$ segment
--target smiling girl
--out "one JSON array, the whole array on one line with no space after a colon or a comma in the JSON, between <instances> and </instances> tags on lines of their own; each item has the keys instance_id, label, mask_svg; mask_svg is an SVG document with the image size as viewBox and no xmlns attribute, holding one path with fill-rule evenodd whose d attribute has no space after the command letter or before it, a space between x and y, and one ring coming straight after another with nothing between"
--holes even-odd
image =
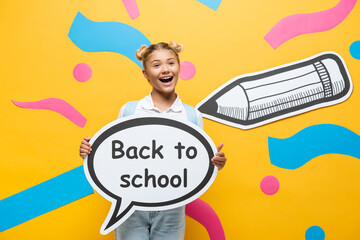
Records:
<instances>
[{"instance_id":1,"label":"smiling girl","mask_svg":"<svg viewBox=\"0 0 360 240\"><path fill-rule=\"evenodd\" d=\"M149 95L138 101L131 111L134 114L147 114L145 115L159 114L185 121L189 121L185 107L175 90L178 81L180 69L180 62L178 54L182 51L183 45L173 42L167 43L161 42L147 47L144 44L140 49L136 51L136 57L143 63L143 74L153 88ZM179 240L184 239L185 223L185 207L180 207L174 209L162 211L136 211L122 224L115 230L115 240ZM211 161L220 170L224 167L226 160L225 154L221 150L224 144L220 144L217 148L218 151ZM80 156L84 157L91 152L90 137L86 137L82 142L80 148ZM196 113L196 122L199 127L203 128L203 122L202 117L199 111L193 109ZM123 117L127 114L130 104L126 103L120 110L119 117Z\"/></svg>"}]
</instances>

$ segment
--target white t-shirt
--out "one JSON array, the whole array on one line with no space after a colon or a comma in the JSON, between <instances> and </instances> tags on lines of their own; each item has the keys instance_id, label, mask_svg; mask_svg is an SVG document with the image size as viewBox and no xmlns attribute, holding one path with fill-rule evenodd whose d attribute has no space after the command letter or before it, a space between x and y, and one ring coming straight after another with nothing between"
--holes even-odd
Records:
<instances>
[{"instance_id":1,"label":"white t-shirt","mask_svg":"<svg viewBox=\"0 0 360 240\"><path fill-rule=\"evenodd\" d=\"M186 111L178 95L171 107L166 110L162 112L154 105L150 92L150 94L140 100L136 107L134 114L145 114L143 115L159 114L163 115L167 117L171 117L182 121L189 121L187 115ZM200 128L204 129L203 122L203 121L201 113L197 110L195 110L196 112L197 120L197 124ZM118 117L119 118L123 117L123 115L126 104L125 105L121 107Z\"/></svg>"}]
</instances>

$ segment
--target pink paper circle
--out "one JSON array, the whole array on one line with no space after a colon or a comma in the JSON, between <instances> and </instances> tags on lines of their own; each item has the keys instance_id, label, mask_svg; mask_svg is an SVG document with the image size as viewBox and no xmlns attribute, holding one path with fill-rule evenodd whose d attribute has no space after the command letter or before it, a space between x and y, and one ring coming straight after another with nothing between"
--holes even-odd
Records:
<instances>
[{"instance_id":1,"label":"pink paper circle","mask_svg":"<svg viewBox=\"0 0 360 240\"><path fill-rule=\"evenodd\" d=\"M184 80L188 80L192 79L195 75L196 71L196 68L194 64L188 61L185 61L181 62L180 72L179 77Z\"/></svg>"},{"instance_id":2,"label":"pink paper circle","mask_svg":"<svg viewBox=\"0 0 360 240\"><path fill-rule=\"evenodd\" d=\"M75 66L73 71L73 75L76 80L80 82L85 82L89 80L91 78L92 74L92 70L90 66L88 64L84 63L80 63Z\"/></svg>"},{"instance_id":3,"label":"pink paper circle","mask_svg":"<svg viewBox=\"0 0 360 240\"><path fill-rule=\"evenodd\" d=\"M277 178L273 176L267 176L263 178L260 184L260 189L261 187L262 192L268 195L272 195L278 192L279 188L279 182Z\"/></svg>"}]
</instances>

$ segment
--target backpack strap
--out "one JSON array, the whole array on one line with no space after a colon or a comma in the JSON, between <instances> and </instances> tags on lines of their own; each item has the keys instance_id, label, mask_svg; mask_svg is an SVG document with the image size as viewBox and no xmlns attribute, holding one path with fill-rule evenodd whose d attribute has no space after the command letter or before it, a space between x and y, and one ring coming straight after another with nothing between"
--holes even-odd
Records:
<instances>
[{"instance_id":1,"label":"backpack strap","mask_svg":"<svg viewBox=\"0 0 360 240\"><path fill-rule=\"evenodd\" d=\"M197 120L197 116L195 108L194 108L191 106L187 104L183 103L183 105L184 107L189 121L196 125L198 124Z\"/></svg>"},{"instance_id":2,"label":"backpack strap","mask_svg":"<svg viewBox=\"0 0 360 240\"><path fill-rule=\"evenodd\" d=\"M123 114L123 117L129 116L134 114L134 113L136 109L136 107L139 101L128 101L125 106Z\"/></svg>"}]
</instances>

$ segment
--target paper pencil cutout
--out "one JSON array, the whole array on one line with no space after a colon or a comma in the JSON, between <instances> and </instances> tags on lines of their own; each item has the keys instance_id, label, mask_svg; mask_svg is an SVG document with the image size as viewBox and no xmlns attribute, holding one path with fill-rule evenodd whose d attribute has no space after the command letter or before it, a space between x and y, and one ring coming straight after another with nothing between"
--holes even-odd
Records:
<instances>
[{"instance_id":1,"label":"paper pencil cutout","mask_svg":"<svg viewBox=\"0 0 360 240\"><path fill-rule=\"evenodd\" d=\"M238 76L232 79L217 89L197 105L196 107L205 117L224 124L243 129L249 129L315 109L332 105L345 101L351 95L352 89L352 82L344 61L341 56L334 52L325 52L306 59L258 72Z\"/></svg>"}]
</instances>

